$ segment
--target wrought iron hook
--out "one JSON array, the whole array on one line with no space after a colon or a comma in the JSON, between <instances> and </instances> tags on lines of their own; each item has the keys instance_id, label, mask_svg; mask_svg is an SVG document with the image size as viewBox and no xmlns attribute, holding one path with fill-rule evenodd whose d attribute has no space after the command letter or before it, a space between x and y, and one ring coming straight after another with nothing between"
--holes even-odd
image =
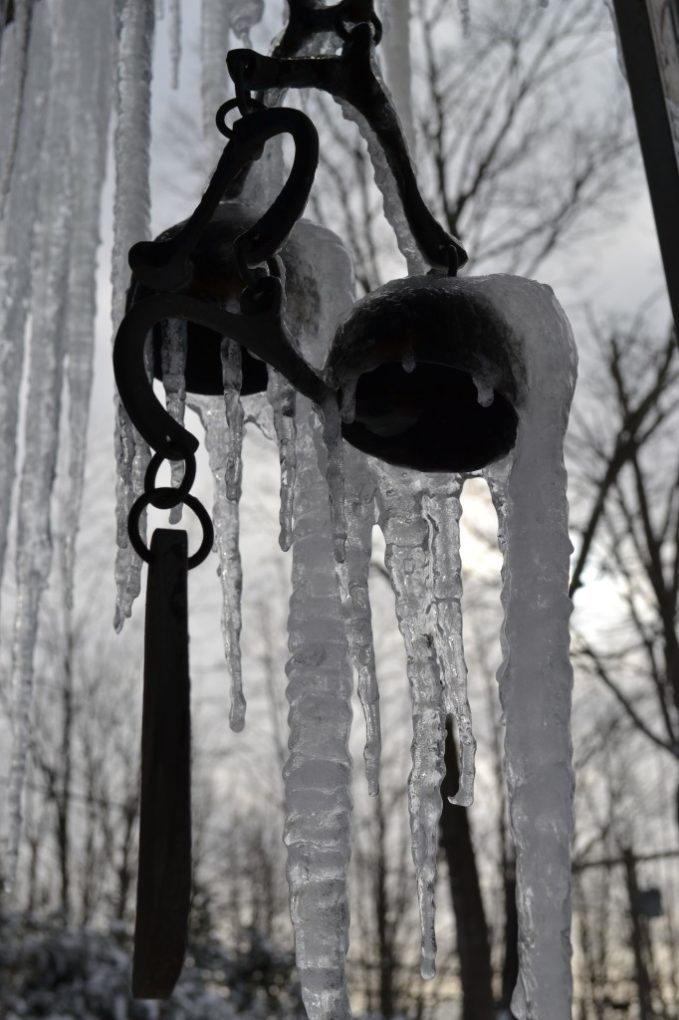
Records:
<instances>
[{"instance_id":1,"label":"wrought iron hook","mask_svg":"<svg viewBox=\"0 0 679 1020\"><path fill-rule=\"evenodd\" d=\"M259 156L266 141L280 134L290 133L295 144L295 154L292 169L278 197L258 222L239 239L239 253L250 268L273 256L284 242L305 208L318 164L318 136L312 121L301 111L287 108L255 109L232 126L231 136L199 205L180 231L167 240L143 242L134 245L129 251L129 264L137 281L155 290L173 291L188 285L191 281L190 255L212 217L230 182L238 173L243 165Z\"/></svg>"},{"instance_id":2,"label":"wrought iron hook","mask_svg":"<svg viewBox=\"0 0 679 1020\"><path fill-rule=\"evenodd\" d=\"M287 58L261 55L252 50L238 49L228 52L227 63L230 75L252 91L284 90L290 88L316 88L351 104L367 121L377 137L395 181L408 223L422 255L431 266L450 271L452 265L451 248L456 252L457 265L463 266L469 259L462 243L439 224L422 198L396 112L387 94L374 71L372 62L373 30L370 24L360 23L349 33L340 56L303 57Z\"/></svg>"}]
</instances>

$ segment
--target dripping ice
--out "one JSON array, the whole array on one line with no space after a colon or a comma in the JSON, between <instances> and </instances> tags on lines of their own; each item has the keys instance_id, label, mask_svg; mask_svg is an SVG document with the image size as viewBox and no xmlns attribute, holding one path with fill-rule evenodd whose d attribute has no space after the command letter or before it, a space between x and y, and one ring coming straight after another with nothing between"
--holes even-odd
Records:
<instances>
[{"instance_id":1,"label":"dripping ice","mask_svg":"<svg viewBox=\"0 0 679 1020\"><path fill-rule=\"evenodd\" d=\"M242 569L239 545L239 503L241 491L240 470L243 413L239 397L240 381L233 376L234 354L229 350L233 342L224 340L224 372L239 389L234 393L227 391L226 399L192 396L191 401L201 420L214 484L214 494L212 514L215 536L215 546L219 562L218 570L222 591L222 632L225 656L231 692L230 723L232 729L237 732L244 728L246 707L242 681L240 644L241 620Z\"/></svg>"},{"instance_id":2,"label":"dripping ice","mask_svg":"<svg viewBox=\"0 0 679 1020\"><path fill-rule=\"evenodd\" d=\"M28 315L34 340L29 347L27 405L31 409L23 425L23 460L20 469L17 510L16 600L11 675L13 741L7 799L9 833L3 872L11 887L15 875L21 828L21 804L30 729L35 647L40 606L52 563L52 492L60 438L68 438L67 520L63 549L66 613L72 604L74 552L84 476L84 448L91 384L95 305L95 277L100 195L103 181L111 95L110 83L115 60L115 18L106 0L93 0L73 23L64 2L55 3L48 13L41 4L31 13L30 36L18 40L28 58L21 98L21 127L16 133L8 191L4 205L3 273L0 328L3 335L2 414L13 414L14 422L2 420L0 431L3 450L2 509L0 515L0 571L5 550L17 436L17 401ZM59 437L64 373L68 384L68 435ZM12 50L12 32L3 41L3 55ZM18 14L32 5L18 4Z\"/></svg>"},{"instance_id":3,"label":"dripping ice","mask_svg":"<svg viewBox=\"0 0 679 1020\"><path fill-rule=\"evenodd\" d=\"M114 231L111 277L112 281L112 322L114 335L123 317L130 278L127 256L131 244L148 237L150 224L150 194L149 183L150 149L151 64L156 12L152 0L127 0L123 7L120 32L116 101ZM141 561L132 548L127 536L127 519L133 500L143 489L144 476L149 459L148 447L133 427L120 401L116 395L116 433L115 437L117 464L116 511L118 549L115 570L117 594L114 624L117 630L121 629L140 590L141 578ZM140 528L145 530L145 514Z\"/></svg>"}]
</instances>

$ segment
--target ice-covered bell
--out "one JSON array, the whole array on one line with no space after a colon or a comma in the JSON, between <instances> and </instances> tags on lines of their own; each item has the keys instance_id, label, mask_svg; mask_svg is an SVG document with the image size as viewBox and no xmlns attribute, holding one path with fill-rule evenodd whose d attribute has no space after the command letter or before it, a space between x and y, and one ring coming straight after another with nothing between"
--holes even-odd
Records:
<instances>
[{"instance_id":1,"label":"ice-covered bell","mask_svg":"<svg viewBox=\"0 0 679 1020\"><path fill-rule=\"evenodd\" d=\"M240 313L240 297L245 285L239 274L234 249L234 239L259 221L262 212L236 201L225 201L220 204L191 252L192 274L190 283L177 292L208 302L213 302L223 310ZM222 336L203 325L188 321L185 374L187 392L216 396L223 391L221 351ZM296 324L307 320L319 302L318 282L306 270L301 244L295 229L282 247L278 264L271 267L277 273L282 261L286 299L286 319L294 336ZM265 391L267 387L267 365L242 347L242 395ZM160 324L153 330L154 352L154 375L162 379L161 353L162 331ZM134 283L128 298L128 307L152 293L150 288ZM166 240L177 234L185 224L180 223L163 232L157 240Z\"/></svg>"},{"instance_id":2,"label":"ice-covered bell","mask_svg":"<svg viewBox=\"0 0 679 1020\"><path fill-rule=\"evenodd\" d=\"M325 368L326 380L341 393L344 438L355 447L388 463L430 472L459 472L479 469L509 453L515 443L518 420L516 408L520 400L524 374L501 310L484 295L483 278L464 278L430 275L394 280L358 301L337 332Z\"/></svg>"}]
</instances>

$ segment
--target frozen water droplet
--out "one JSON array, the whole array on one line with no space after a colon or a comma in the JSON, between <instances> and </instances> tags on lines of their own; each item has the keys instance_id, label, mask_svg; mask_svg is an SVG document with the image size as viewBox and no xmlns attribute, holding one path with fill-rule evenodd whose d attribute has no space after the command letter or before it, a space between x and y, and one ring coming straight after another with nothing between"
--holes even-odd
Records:
<instances>
[{"instance_id":1,"label":"frozen water droplet","mask_svg":"<svg viewBox=\"0 0 679 1020\"><path fill-rule=\"evenodd\" d=\"M474 376L473 380L477 393L477 399L480 406L486 408L492 406L494 399L494 391L493 386L481 377Z\"/></svg>"},{"instance_id":2,"label":"frozen water droplet","mask_svg":"<svg viewBox=\"0 0 679 1020\"><path fill-rule=\"evenodd\" d=\"M414 350L411 346L403 355L401 362L403 370L407 373L412 373L416 367L416 358Z\"/></svg>"}]
</instances>

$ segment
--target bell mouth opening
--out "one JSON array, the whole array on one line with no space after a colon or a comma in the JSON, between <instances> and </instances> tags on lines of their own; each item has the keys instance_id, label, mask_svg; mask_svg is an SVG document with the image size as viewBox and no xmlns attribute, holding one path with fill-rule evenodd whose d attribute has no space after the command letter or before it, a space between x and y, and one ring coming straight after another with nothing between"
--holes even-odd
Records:
<instances>
[{"instance_id":1,"label":"bell mouth opening","mask_svg":"<svg viewBox=\"0 0 679 1020\"><path fill-rule=\"evenodd\" d=\"M351 444L364 452L394 465L429 472L468 472L480 469L508 454L515 444L518 425L518 415L511 402L498 391L480 392L471 374L461 369L434 362L417 361L409 372L400 362L387 362L359 376L356 388L353 421L343 423L343 436Z\"/></svg>"},{"instance_id":2,"label":"bell mouth opening","mask_svg":"<svg viewBox=\"0 0 679 1020\"><path fill-rule=\"evenodd\" d=\"M221 352L222 337L219 333L194 323L189 323L187 329L187 343L185 373L185 385L188 393L210 396L218 396L224 393L223 382ZM240 392L244 396L267 391L268 373L266 364L249 353L245 348L241 346L242 360L242 384ZM154 374L158 379L162 379L161 345L161 331L157 328L154 332Z\"/></svg>"}]
</instances>

